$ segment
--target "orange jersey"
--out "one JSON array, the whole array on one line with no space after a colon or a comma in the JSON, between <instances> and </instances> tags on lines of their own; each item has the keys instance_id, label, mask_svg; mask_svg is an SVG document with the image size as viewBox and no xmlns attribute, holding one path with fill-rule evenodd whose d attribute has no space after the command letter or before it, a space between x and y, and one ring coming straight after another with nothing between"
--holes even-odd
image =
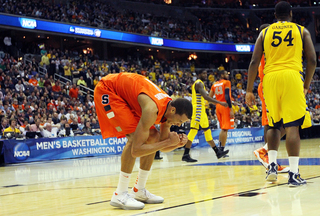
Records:
<instances>
[{"instance_id":1,"label":"orange jersey","mask_svg":"<svg viewBox=\"0 0 320 216\"><path fill-rule=\"evenodd\" d=\"M260 81L262 84L264 76L263 70L264 71L265 64L265 60L264 55L263 55L260 62L259 69L258 68Z\"/></svg>"},{"instance_id":2,"label":"orange jersey","mask_svg":"<svg viewBox=\"0 0 320 216\"><path fill-rule=\"evenodd\" d=\"M222 102L226 102L225 95L225 88L229 88L230 89L229 94L231 100L231 82L229 80L225 80L223 79L214 83L211 88L211 91L214 92L216 99L217 100Z\"/></svg>"},{"instance_id":3,"label":"orange jersey","mask_svg":"<svg viewBox=\"0 0 320 216\"><path fill-rule=\"evenodd\" d=\"M140 94L145 94L149 96L156 104L158 108L158 116L156 120L155 125L161 123L161 119L163 116L166 110L168 102L172 100L166 93L151 81L145 77L141 75L130 73L121 73L117 74L111 74L102 78L101 82L108 86L120 97L128 104L131 109L137 116L141 117L141 108L139 103L137 99Z\"/></svg>"},{"instance_id":4,"label":"orange jersey","mask_svg":"<svg viewBox=\"0 0 320 216\"><path fill-rule=\"evenodd\" d=\"M158 108L158 115L154 124L158 124L164 121L163 117L166 111L168 103L172 100L168 95L157 86L145 77L141 75L130 73L122 73L118 74L110 74L103 78L101 80L97 85L94 92L94 99L96 108L96 112L100 123L101 134L104 139L110 137L123 137L127 134L134 133L140 120L142 113L141 107L138 102L138 98L139 94L146 94L155 102ZM153 125L150 129L154 129Z\"/></svg>"}]
</instances>

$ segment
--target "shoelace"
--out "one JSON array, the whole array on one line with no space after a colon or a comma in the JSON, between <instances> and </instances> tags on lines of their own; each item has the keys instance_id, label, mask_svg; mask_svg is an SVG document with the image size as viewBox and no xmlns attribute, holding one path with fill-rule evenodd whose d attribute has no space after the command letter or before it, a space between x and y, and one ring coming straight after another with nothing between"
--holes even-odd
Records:
<instances>
[{"instance_id":1,"label":"shoelace","mask_svg":"<svg viewBox=\"0 0 320 216\"><path fill-rule=\"evenodd\" d=\"M147 198L152 198L153 194L151 194L148 190L144 189L144 192L143 192Z\"/></svg>"},{"instance_id":2,"label":"shoelace","mask_svg":"<svg viewBox=\"0 0 320 216\"><path fill-rule=\"evenodd\" d=\"M122 203L125 203L129 200L137 201L135 199L131 197L127 192L121 199L118 200Z\"/></svg>"}]
</instances>

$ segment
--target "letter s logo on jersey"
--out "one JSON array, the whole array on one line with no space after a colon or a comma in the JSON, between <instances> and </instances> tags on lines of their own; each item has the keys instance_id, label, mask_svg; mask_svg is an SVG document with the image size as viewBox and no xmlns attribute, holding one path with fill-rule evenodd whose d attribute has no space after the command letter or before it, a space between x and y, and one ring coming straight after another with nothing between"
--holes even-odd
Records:
<instances>
[{"instance_id":1,"label":"letter s logo on jersey","mask_svg":"<svg viewBox=\"0 0 320 216\"><path fill-rule=\"evenodd\" d=\"M30 150L28 145L24 143L19 143L15 145L14 150L14 158L19 161L25 161L30 155Z\"/></svg>"}]
</instances>

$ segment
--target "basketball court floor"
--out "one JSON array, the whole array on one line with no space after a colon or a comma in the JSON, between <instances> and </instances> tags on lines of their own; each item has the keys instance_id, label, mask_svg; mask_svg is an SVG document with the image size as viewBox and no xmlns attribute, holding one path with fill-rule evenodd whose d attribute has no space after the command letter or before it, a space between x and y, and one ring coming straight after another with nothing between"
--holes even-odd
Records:
<instances>
[{"instance_id":1,"label":"basketball court floor","mask_svg":"<svg viewBox=\"0 0 320 216\"><path fill-rule=\"evenodd\" d=\"M166 199L163 204L147 204L143 210L129 211L115 208L109 205L112 194L117 185L120 168L120 155L100 157L94 157L12 165L0 167L0 216L13 215L33 216L44 215L111 215L172 215L176 216L203 215L277 215L320 215L320 139L311 139L302 141L301 146L300 173L307 181L307 185L296 188L288 188L287 183L287 174L279 174L277 183L272 184L265 181L265 171L253 154L253 150L262 146L262 144L248 144L227 146L230 151L230 157L218 161L211 148L196 148L191 150L191 155L199 161L192 164L181 161L183 150L178 150L166 154L161 152L163 159L159 161L155 161L147 183L147 190ZM284 142L282 142L278 156L280 165L288 165ZM133 186L139 166L138 158L129 185Z\"/></svg>"}]
</instances>

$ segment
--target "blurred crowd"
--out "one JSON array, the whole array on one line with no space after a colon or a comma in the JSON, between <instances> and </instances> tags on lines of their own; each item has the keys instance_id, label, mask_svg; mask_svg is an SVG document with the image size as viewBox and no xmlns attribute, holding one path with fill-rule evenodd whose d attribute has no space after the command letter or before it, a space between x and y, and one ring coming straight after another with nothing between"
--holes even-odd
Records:
<instances>
[{"instance_id":1,"label":"blurred crowd","mask_svg":"<svg viewBox=\"0 0 320 216\"><path fill-rule=\"evenodd\" d=\"M140 2L156 4L163 4L184 7L199 7L199 8L203 7L208 8L208 7L213 8L228 8L241 9L264 8L273 8L275 4L279 2L281 0L240 0L242 1L236 0L226 0L222 1L212 0L204 0L200 1L194 0L174 1L156 0L126 0L129 1ZM296 0L291 0L290 3L293 7L303 7L318 6L320 5L320 1L314 0L316 1Z\"/></svg>"},{"instance_id":2,"label":"blurred crowd","mask_svg":"<svg viewBox=\"0 0 320 216\"><path fill-rule=\"evenodd\" d=\"M240 10L205 10L193 9L189 11L194 16L188 18L184 17L176 18L156 15L152 13L141 13L134 11L134 8L129 10L125 9L117 9L112 5L105 2L91 0L85 1L81 0L77 0L64 3L55 4L51 1L29 0L14 1L0 0L0 12L13 14L23 16L40 18L60 22L64 22L81 25L91 26L99 28L115 30L174 39L208 42L239 43L254 43L258 33L257 26L250 25L250 19L246 20ZM274 10L266 10L264 11L251 11L256 20L260 20L260 24L274 22ZM310 12L302 12L294 11L294 21L305 26L312 21ZM204 1L207 7L219 6L224 7L228 5L232 8L240 2L229 1L223 1L224 3L217 1ZM243 5L252 4L248 1L245 1ZM292 4L302 3L305 1L297 1Z\"/></svg>"},{"instance_id":3,"label":"blurred crowd","mask_svg":"<svg viewBox=\"0 0 320 216\"><path fill-rule=\"evenodd\" d=\"M53 137L83 135L93 135L100 134L99 123L96 115L92 92L80 90L80 86L85 86L92 90L102 77L110 73L128 72L141 74L147 77L160 87L173 98L186 98L191 100L191 86L197 78L195 64L191 61L181 62L153 59L146 57L139 62L129 61L115 58L111 61L98 61L91 54L81 55L66 50L44 49L41 52L41 61L32 60L25 63L23 58L19 60L6 53L0 57L0 101L1 135L10 134L17 129L22 137L32 138L39 137ZM256 104L250 109L245 103L245 90L247 79L247 70L231 70L230 75L230 80L232 84L233 109L235 114L235 128L256 127L261 127L261 104L256 90L260 80L255 81L255 88ZM318 124L320 120L320 71L317 70L307 98L309 108L314 124ZM211 67L208 71L208 79L205 83L208 92L215 81L219 70L225 70L225 64L218 67ZM215 106L207 104L207 111L210 122L210 126L214 129L220 127L215 114ZM42 74L37 71L40 66L46 68L47 74ZM66 79L54 80L54 74L59 74Z\"/></svg>"},{"instance_id":4,"label":"blurred crowd","mask_svg":"<svg viewBox=\"0 0 320 216\"><path fill-rule=\"evenodd\" d=\"M25 64L23 60L18 60L6 53L0 60L0 82L1 86L0 99L1 136L9 135L17 129L22 136L31 138L40 137L50 137L100 134L99 124L97 118L93 99L91 95L85 92L79 91L79 85L68 82L64 84L56 80L56 82L50 74L42 75L38 73L37 67L41 64L34 61Z\"/></svg>"}]
</instances>

